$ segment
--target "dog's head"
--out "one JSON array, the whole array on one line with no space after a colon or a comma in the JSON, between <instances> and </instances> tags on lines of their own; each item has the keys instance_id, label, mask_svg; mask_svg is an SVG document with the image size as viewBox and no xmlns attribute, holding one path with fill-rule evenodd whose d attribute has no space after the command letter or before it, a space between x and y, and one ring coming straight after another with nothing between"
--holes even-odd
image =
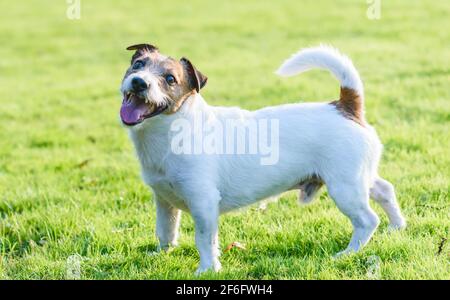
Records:
<instances>
[{"instance_id":1,"label":"dog's head","mask_svg":"<svg viewBox=\"0 0 450 300\"><path fill-rule=\"evenodd\" d=\"M129 126L133 126L162 113L169 114L176 112L187 98L191 95L199 92L202 87L206 84L207 77L197 70L189 60L185 58L178 60L160 54L158 48L149 44L139 44L128 47L127 50L134 50L135 52L131 60L131 65L127 70L123 79L121 87L121 91L123 94L123 100L120 115L123 123Z\"/></svg>"}]
</instances>

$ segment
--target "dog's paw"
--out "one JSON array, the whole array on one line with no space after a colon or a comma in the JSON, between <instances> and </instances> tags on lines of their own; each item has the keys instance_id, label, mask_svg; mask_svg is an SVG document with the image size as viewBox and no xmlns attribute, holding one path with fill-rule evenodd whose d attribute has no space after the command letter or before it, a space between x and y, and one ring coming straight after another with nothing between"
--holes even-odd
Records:
<instances>
[{"instance_id":1,"label":"dog's paw","mask_svg":"<svg viewBox=\"0 0 450 300\"><path fill-rule=\"evenodd\" d=\"M161 252L159 251L148 251L145 253L149 256L156 256L161 254Z\"/></svg>"},{"instance_id":2,"label":"dog's paw","mask_svg":"<svg viewBox=\"0 0 450 300\"><path fill-rule=\"evenodd\" d=\"M220 262L218 261L213 264L214 265L206 266L202 266L200 265L197 270L196 269L195 275L198 276L207 272L218 272L220 271L222 267Z\"/></svg>"},{"instance_id":3,"label":"dog's paw","mask_svg":"<svg viewBox=\"0 0 450 300\"><path fill-rule=\"evenodd\" d=\"M402 219L397 222L393 222L388 225L388 232L392 232L404 229L406 228L407 224L405 220L406 219Z\"/></svg>"},{"instance_id":4,"label":"dog's paw","mask_svg":"<svg viewBox=\"0 0 450 300\"><path fill-rule=\"evenodd\" d=\"M336 259L342 258L351 254L355 253L355 250L350 248L348 248L344 250L337 253L331 258Z\"/></svg>"},{"instance_id":5,"label":"dog's paw","mask_svg":"<svg viewBox=\"0 0 450 300\"><path fill-rule=\"evenodd\" d=\"M177 244L169 244L171 245L167 245L161 246L163 245L158 245L156 250L154 251L148 251L146 252L148 256L155 256L159 255L168 254L172 252L175 248L176 245L177 247Z\"/></svg>"},{"instance_id":6,"label":"dog's paw","mask_svg":"<svg viewBox=\"0 0 450 300\"><path fill-rule=\"evenodd\" d=\"M172 244L162 245L158 245L156 252L161 253L169 253L173 251L174 249L178 244L176 243L170 243Z\"/></svg>"}]
</instances>

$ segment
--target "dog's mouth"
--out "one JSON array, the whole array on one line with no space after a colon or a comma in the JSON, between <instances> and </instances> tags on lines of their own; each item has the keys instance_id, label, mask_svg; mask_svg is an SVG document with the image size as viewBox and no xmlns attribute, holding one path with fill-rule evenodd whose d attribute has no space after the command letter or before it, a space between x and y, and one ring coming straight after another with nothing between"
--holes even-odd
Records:
<instances>
[{"instance_id":1,"label":"dog's mouth","mask_svg":"<svg viewBox=\"0 0 450 300\"><path fill-rule=\"evenodd\" d=\"M125 125L132 126L136 125L142 122L146 119L156 116L165 111L168 107L166 104L157 106L155 103L150 102L145 98L130 92L124 93L122 105L120 111L121 120Z\"/></svg>"}]
</instances>

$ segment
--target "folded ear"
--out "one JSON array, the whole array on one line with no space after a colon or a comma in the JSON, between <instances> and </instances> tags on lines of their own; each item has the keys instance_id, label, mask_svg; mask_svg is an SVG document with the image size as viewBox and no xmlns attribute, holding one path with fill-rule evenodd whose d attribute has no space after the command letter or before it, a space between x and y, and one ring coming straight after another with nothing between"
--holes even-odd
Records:
<instances>
[{"instance_id":1,"label":"folded ear","mask_svg":"<svg viewBox=\"0 0 450 300\"><path fill-rule=\"evenodd\" d=\"M128 50L136 50L136 51L133 55L131 61L131 63L138 57L142 55L144 51L153 52L160 50L157 47L150 44L135 44L137 45L132 45L126 48Z\"/></svg>"},{"instance_id":2,"label":"folded ear","mask_svg":"<svg viewBox=\"0 0 450 300\"><path fill-rule=\"evenodd\" d=\"M150 44L134 44L136 45L132 45L126 48L126 50L146 50L151 52L152 51L158 51L158 49L157 47Z\"/></svg>"},{"instance_id":3,"label":"folded ear","mask_svg":"<svg viewBox=\"0 0 450 300\"><path fill-rule=\"evenodd\" d=\"M180 60L186 71L187 77L188 75L189 84L191 89L195 89L198 92L205 86L208 78L194 67L192 63L186 58L182 57Z\"/></svg>"}]
</instances>

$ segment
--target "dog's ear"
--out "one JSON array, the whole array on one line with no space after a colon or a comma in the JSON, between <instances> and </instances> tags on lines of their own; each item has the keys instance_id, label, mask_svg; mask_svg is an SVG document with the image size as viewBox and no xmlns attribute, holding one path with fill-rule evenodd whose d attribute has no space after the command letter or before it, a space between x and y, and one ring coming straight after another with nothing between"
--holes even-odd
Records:
<instances>
[{"instance_id":1,"label":"dog's ear","mask_svg":"<svg viewBox=\"0 0 450 300\"><path fill-rule=\"evenodd\" d=\"M134 44L136 45L132 45L126 48L126 50L146 50L151 52L154 51L158 51L158 48L156 46L149 44Z\"/></svg>"},{"instance_id":2,"label":"dog's ear","mask_svg":"<svg viewBox=\"0 0 450 300\"><path fill-rule=\"evenodd\" d=\"M159 50L156 46L149 44L134 44L136 45L132 45L126 48L126 50L136 50L136 51L132 57L131 62L132 62L138 57L145 51L151 52L155 52Z\"/></svg>"},{"instance_id":3,"label":"dog's ear","mask_svg":"<svg viewBox=\"0 0 450 300\"><path fill-rule=\"evenodd\" d=\"M190 86L190 89L194 89L198 92L205 86L208 78L194 67L192 63L186 58L182 57L180 61L185 69L188 77L188 81Z\"/></svg>"}]
</instances>

